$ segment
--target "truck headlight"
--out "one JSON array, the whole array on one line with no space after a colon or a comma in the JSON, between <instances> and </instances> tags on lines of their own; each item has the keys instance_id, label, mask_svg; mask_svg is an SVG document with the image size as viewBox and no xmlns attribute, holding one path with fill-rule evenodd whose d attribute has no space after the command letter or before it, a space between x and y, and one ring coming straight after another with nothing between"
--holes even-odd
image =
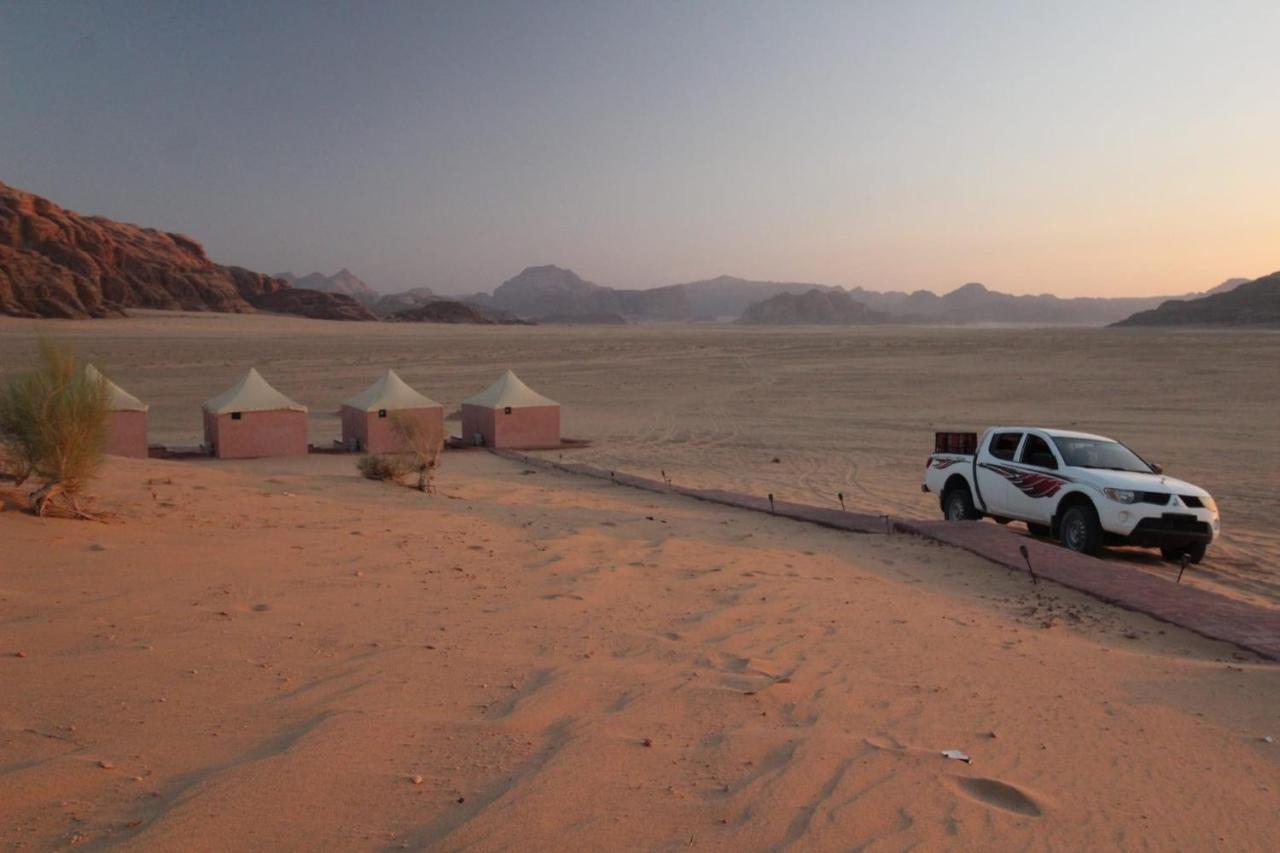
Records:
<instances>
[{"instance_id":1,"label":"truck headlight","mask_svg":"<svg viewBox=\"0 0 1280 853\"><path fill-rule=\"evenodd\" d=\"M1104 488L1103 491L1108 498L1116 502L1124 504L1131 504L1136 502L1137 498L1137 493L1132 490L1108 488Z\"/></svg>"},{"instance_id":2,"label":"truck headlight","mask_svg":"<svg viewBox=\"0 0 1280 853\"><path fill-rule=\"evenodd\" d=\"M1215 501L1210 495L1206 495L1201 498L1202 505L1210 511L1210 512L1217 513L1218 509Z\"/></svg>"}]
</instances>

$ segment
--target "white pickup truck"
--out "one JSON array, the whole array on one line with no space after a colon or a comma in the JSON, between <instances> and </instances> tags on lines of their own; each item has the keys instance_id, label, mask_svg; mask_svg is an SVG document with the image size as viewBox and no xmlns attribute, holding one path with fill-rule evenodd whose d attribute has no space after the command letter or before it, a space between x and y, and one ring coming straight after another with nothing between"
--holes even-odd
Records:
<instances>
[{"instance_id":1,"label":"white pickup truck","mask_svg":"<svg viewBox=\"0 0 1280 853\"><path fill-rule=\"evenodd\" d=\"M1105 544L1124 544L1160 548L1165 559L1200 562L1207 546L1220 533L1220 519L1215 500L1202 488L1164 475L1160 466L1149 463L1121 443L1098 435L1054 429L1023 427L994 427L978 438L975 433L936 433L935 451L928 459L922 490L937 495L945 518L959 521L990 517L1003 524L1015 519L1025 523L1033 535L1058 538L1068 549L1092 554Z\"/></svg>"}]
</instances>

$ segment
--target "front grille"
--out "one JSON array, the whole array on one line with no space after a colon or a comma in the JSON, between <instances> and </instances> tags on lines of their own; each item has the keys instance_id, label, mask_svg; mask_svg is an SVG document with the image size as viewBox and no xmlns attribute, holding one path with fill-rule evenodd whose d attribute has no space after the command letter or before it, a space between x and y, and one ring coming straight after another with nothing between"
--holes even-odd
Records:
<instances>
[{"instance_id":1,"label":"front grille","mask_svg":"<svg viewBox=\"0 0 1280 853\"><path fill-rule=\"evenodd\" d=\"M1159 519L1150 518L1141 520L1136 526L1134 532L1165 533L1183 533L1201 536L1208 536L1211 532L1208 524L1198 520L1195 516L1170 513L1165 513Z\"/></svg>"},{"instance_id":2,"label":"front grille","mask_svg":"<svg viewBox=\"0 0 1280 853\"><path fill-rule=\"evenodd\" d=\"M1170 502L1171 495L1167 493L1145 492L1138 492L1138 502L1146 503L1156 505L1166 505Z\"/></svg>"},{"instance_id":3,"label":"front grille","mask_svg":"<svg viewBox=\"0 0 1280 853\"><path fill-rule=\"evenodd\" d=\"M1190 508L1203 508L1203 501L1197 496L1185 495L1180 496L1183 503Z\"/></svg>"}]
</instances>

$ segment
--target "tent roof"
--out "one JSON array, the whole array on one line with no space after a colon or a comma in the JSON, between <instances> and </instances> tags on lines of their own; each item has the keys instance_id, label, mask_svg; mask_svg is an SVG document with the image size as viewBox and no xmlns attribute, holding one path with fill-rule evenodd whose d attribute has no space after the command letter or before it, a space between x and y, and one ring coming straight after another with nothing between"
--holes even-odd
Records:
<instances>
[{"instance_id":1,"label":"tent roof","mask_svg":"<svg viewBox=\"0 0 1280 853\"><path fill-rule=\"evenodd\" d=\"M464 399L462 403L490 408L552 406L560 405L554 401L533 391L509 369L499 379L484 391L471 397Z\"/></svg>"},{"instance_id":2,"label":"tent roof","mask_svg":"<svg viewBox=\"0 0 1280 853\"><path fill-rule=\"evenodd\" d=\"M287 410L306 412L307 408L287 397L268 384L254 368L250 368L239 382L223 393L206 401L203 405L204 410L211 414L218 415L233 412Z\"/></svg>"},{"instance_id":3,"label":"tent roof","mask_svg":"<svg viewBox=\"0 0 1280 853\"><path fill-rule=\"evenodd\" d=\"M440 407L440 404L420 393L409 386L392 370L387 370L384 375L359 394L343 402L343 406L351 407L360 411L371 412L385 409L390 410L428 408Z\"/></svg>"},{"instance_id":4,"label":"tent roof","mask_svg":"<svg viewBox=\"0 0 1280 853\"><path fill-rule=\"evenodd\" d=\"M150 407L134 396L125 391L98 371L92 364L86 364L84 371L85 376L91 380L103 382L107 391L109 411L128 411L147 412Z\"/></svg>"}]
</instances>

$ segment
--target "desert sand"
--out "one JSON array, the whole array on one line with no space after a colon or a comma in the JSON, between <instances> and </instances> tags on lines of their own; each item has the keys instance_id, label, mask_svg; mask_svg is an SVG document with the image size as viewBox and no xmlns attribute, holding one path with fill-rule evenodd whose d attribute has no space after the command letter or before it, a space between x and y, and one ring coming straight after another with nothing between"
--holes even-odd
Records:
<instances>
[{"instance_id":1,"label":"desert sand","mask_svg":"<svg viewBox=\"0 0 1280 853\"><path fill-rule=\"evenodd\" d=\"M8 505L0 515L0 840L36 850L75 844L161 850L280 849L1201 849L1272 850L1280 846L1280 743L1280 676L1276 667L1229 647L910 537L860 536L529 468L476 450L446 453L437 496L356 478L349 455L246 462L112 460L93 491L107 523L35 518ZM972 763L944 758L945 749L963 750Z\"/></svg>"},{"instance_id":2,"label":"desert sand","mask_svg":"<svg viewBox=\"0 0 1280 853\"><path fill-rule=\"evenodd\" d=\"M321 322L270 316L141 312L137 318L88 322L0 320L0 382L30 359L37 334L65 338L150 406L152 441L191 445L201 440L200 402L226 388L251 364L286 394L310 407L311 440L327 444L340 434L337 406L390 368L453 412L461 399L485 387L510 366L535 388L564 403L564 433L593 441L573 459L653 477L665 470L675 482L834 506L841 491L852 508L937 518L937 503L918 488L936 429L980 429L996 423L1038 423L1100 432L1124 441L1171 473L1210 489L1222 507L1224 535L1185 581L1268 606L1280 604L1280 395L1273 375L1280 360L1280 333L1076 328L748 328L732 326L490 327ZM1127 570L1170 573L1153 551L1115 550L1109 555Z\"/></svg>"}]
</instances>

